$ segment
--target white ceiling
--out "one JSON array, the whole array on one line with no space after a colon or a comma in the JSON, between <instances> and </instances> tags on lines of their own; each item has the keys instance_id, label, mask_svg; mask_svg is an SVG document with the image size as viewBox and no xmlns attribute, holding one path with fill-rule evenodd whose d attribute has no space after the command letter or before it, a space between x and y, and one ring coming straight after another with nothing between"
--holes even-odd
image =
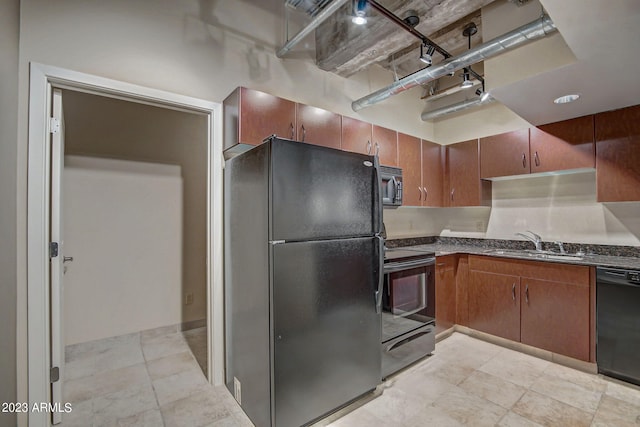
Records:
<instances>
[{"instance_id":1,"label":"white ceiling","mask_svg":"<svg viewBox=\"0 0 640 427\"><path fill-rule=\"evenodd\" d=\"M640 0L540 0L567 44L577 58L577 62L491 90L493 96L531 124L537 125L624 107L640 103ZM581 95L579 100L571 104L555 105L552 99L569 93L577 93Z\"/></svg>"}]
</instances>

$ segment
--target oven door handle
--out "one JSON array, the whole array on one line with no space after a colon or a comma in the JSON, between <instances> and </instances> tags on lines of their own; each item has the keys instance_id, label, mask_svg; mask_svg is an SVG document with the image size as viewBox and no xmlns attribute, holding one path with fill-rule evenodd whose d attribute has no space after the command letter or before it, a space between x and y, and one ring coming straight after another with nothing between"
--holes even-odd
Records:
<instances>
[{"instance_id":1,"label":"oven door handle","mask_svg":"<svg viewBox=\"0 0 640 427\"><path fill-rule=\"evenodd\" d=\"M434 330L433 326L429 325L424 329L419 331L408 337L404 335L389 342L385 346L384 351L389 352L402 346L409 343L414 340L423 337L424 335L433 334Z\"/></svg>"},{"instance_id":2,"label":"oven door handle","mask_svg":"<svg viewBox=\"0 0 640 427\"><path fill-rule=\"evenodd\" d=\"M384 279L384 262L385 242L384 238L379 235L376 235L379 245L378 249L379 253L378 284L377 289L375 293L375 306L377 314L381 314L382 310L382 299Z\"/></svg>"},{"instance_id":3,"label":"oven door handle","mask_svg":"<svg viewBox=\"0 0 640 427\"><path fill-rule=\"evenodd\" d=\"M392 273L410 269L415 268L427 266L435 265L435 257L431 257L423 259L403 262L397 262L389 263L384 266L384 273Z\"/></svg>"}]
</instances>

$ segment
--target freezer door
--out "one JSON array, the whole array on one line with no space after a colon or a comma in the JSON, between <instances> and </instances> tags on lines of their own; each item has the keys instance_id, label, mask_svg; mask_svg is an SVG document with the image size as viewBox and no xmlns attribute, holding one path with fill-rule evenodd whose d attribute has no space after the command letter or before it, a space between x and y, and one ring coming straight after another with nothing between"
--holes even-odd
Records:
<instances>
[{"instance_id":1,"label":"freezer door","mask_svg":"<svg viewBox=\"0 0 640 427\"><path fill-rule=\"evenodd\" d=\"M353 239L290 243L272 245L273 267L274 359L275 425L279 427L301 426L349 402L377 386L381 379L381 357L380 352L381 320L376 311L374 294L377 283L377 238L358 238Z\"/></svg>"},{"instance_id":2,"label":"freezer door","mask_svg":"<svg viewBox=\"0 0 640 427\"><path fill-rule=\"evenodd\" d=\"M382 209L379 197L378 176L373 157L292 141L272 138L271 181L272 240L298 241L361 236L371 236L379 232Z\"/></svg>"}]
</instances>

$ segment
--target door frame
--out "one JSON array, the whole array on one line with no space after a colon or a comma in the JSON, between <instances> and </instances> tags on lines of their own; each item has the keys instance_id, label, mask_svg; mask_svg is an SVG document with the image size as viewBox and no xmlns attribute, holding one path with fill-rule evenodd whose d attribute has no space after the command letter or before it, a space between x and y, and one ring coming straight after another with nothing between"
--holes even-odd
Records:
<instances>
[{"instance_id":1,"label":"door frame","mask_svg":"<svg viewBox=\"0 0 640 427\"><path fill-rule=\"evenodd\" d=\"M29 407L42 402L50 402L49 372L50 364L50 315L49 268L50 168L49 124L51 93L53 87L77 91L191 113L206 115L208 119L207 226L207 285L208 377L210 384L219 385L224 384L224 328L223 269L223 206L222 105L218 103L47 65L31 62L30 67L28 129L27 244L28 392ZM29 426L49 426L50 414L33 412L29 416Z\"/></svg>"}]
</instances>

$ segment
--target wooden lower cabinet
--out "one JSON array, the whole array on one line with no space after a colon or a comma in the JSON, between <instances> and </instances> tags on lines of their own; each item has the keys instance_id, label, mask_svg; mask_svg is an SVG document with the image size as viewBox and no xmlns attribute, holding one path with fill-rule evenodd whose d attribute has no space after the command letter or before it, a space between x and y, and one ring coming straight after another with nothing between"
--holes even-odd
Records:
<instances>
[{"instance_id":1,"label":"wooden lower cabinet","mask_svg":"<svg viewBox=\"0 0 640 427\"><path fill-rule=\"evenodd\" d=\"M447 255L449 256L437 257L436 264L436 276L435 280L436 292L435 291L436 299L436 334L448 329L455 325L456 321L456 279L457 255Z\"/></svg>"},{"instance_id":2,"label":"wooden lower cabinet","mask_svg":"<svg viewBox=\"0 0 640 427\"><path fill-rule=\"evenodd\" d=\"M470 256L468 311L470 328L584 361L595 362L592 350L595 338L592 305L595 289L592 282L594 271L591 267L545 262L525 261L483 256Z\"/></svg>"},{"instance_id":3,"label":"wooden lower cabinet","mask_svg":"<svg viewBox=\"0 0 640 427\"><path fill-rule=\"evenodd\" d=\"M589 283L581 284L574 284L526 278L522 278L520 287L521 295L521 330L520 335L522 343L585 361L589 361L590 337L589 329L590 315L590 306Z\"/></svg>"},{"instance_id":4,"label":"wooden lower cabinet","mask_svg":"<svg viewBox=\"0 0 640 427\"><path fill-rule=\"evenodd\" d=\"M517 276L497 274L477 271L470 271L469 302L469 327L487 333L515 341L520 341L520 278Z\"/></svg>"},{"instance_id":5,"label":"wooden lower cabinet","mask_svg":"<svg viewBox=\"0 0 640 427\"><path fill-rule=\"evenodd\" d=\"M458 325L467 326L469 325L469 312L468 308L469 294L469 256L466 254L458 254L457 257L456 282L456 322Z\"/></svg>"}]
</instances>

